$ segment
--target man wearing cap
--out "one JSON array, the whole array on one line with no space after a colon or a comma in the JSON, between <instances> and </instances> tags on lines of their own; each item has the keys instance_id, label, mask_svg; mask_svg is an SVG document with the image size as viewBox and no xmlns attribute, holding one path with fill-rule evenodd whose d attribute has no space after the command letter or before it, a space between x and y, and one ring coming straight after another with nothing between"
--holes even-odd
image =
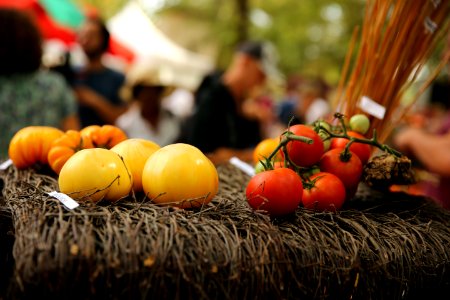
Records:
<instances>
[{"instance_id":1,"label":"man wearing cap","mask_svg":"<svg viewBox=\"0 0 450 300\"><path fill-rule=\"evenodd\" d=\"M253 149L262 138L258 120L249 118L243 110L243 104L248 99L255 88L264 84L267 76L273 76L276 72L276 58L274 50L269 43L250 41L242 44L238 47L231 63L227 70L222 74L207 77L197 91L195 101L196 105L194 113L187 124L188 130L183 141L193 145L197 147L209 156L213 163L218 164L228 161L231 157L235 156L245 161L251 161Z\"/></svg>"}]
</instances>

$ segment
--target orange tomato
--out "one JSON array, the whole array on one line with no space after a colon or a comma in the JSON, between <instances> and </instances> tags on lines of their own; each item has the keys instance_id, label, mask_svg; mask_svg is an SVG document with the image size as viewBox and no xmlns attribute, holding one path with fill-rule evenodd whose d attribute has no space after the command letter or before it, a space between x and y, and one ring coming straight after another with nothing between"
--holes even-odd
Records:
<instances>
[{"instance_id":1,"label":"orange tomato","mask_svg":"<svg viewBox=\"0 0 450 300\"><path fill-rule=\"evenodd\" d=\"M20 169L30 167L37 163L48 164L48 153L53 142L64 134L64 132L56 128L48 126L29 126L21 129L14 135L10 142L8 152L10 158L15 166Z\"/></svg>"},{"instance_id":2,"label":"orange tomato","mask_svg":"<svg viewBox=\"0 0 450 300\"><path fill-rule=\"evenodd\" d=\"M127 135L123 130L118 127L111 125L105 125L101 126L95 125L91 125L84 128L80 131L82 136L88 136L92 141L94 147L110 149L119 143L127 139Z\"/></svg>"},{"instance_id":3,"label":"orange tomato","mask_svg":"<svg viewBox=\"0 0 450 300\"><path fill-rule=\"evenodd\" d=\"M68 159L74 154L80 150L84 149L93 148L92 142L88 136L82 136L80 132L75 130L68 130L64 135L57 139L53 142L48 154L48 161L51 168L59 175L61 169Z\"/></svg>"},{"instance_id":4,"label":"orange tomato","mask_svg":"<svg viewBox=\"0 0 450 300\"><path fill-rule=\"evenodd\" d=\"M275 150L279 143L279 139L277 138L266 138L259 142L255 148L253 152L253 161L256 165L259 161L269 157L271 153ZM274 158L274 160L278 160L281 158L279 153L277 153Z\"/></svg>"}]
</instances>

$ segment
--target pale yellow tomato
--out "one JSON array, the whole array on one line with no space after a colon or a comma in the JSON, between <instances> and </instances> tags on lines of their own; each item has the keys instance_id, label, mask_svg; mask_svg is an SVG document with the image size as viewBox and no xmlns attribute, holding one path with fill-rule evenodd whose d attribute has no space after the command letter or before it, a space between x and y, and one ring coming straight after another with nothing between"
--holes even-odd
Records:
<instances>
[{"instance_id":1,"label":"pale yellow tomato","mask_svg":"<svg viewBox=\"0 0 450 300\"><path fill-rule=\"evenodd\" d=\"M214 198L218 191L218 174L217 170L211 161L197 148L191 145L180 143L165 146L158 150L150 156L145 165L142 176L142 182L144 191L149 198L156 203L161 204L168 204L184 208L199 207L210 202Z\"/></svg>"},{"instance_id":2,"label":"pale yellow tomato","mask_svg":"<svg viewBox=\"0 0 450 300\"><path fill-rule=\"evenodd\" d=\"M159 145L151 141L143 139L134 139L128 139L119 143L110 150L120 154L126 162L130 168L130 171L133 177L133 189L135 192L139 192L143 190L142 183L142 173L146 162L149 157L156 151L161 148Z\"/></svg>"},{"instance_id":3,"label":"pale yellow tomato","mask_svg":"<svg viewBox=\"0 0 450 300\"><path fill-rule=\"evenodd\" d=\"M67 160L60 172L58 182L60 191L68 195L77 200L98 202L103 199L111 201L116 201L127 196L131 191L133 182L129 166L126 163L118 154L110 150L101 148L93 148L91 149L84 149L77 152Z\"/></svg>"}]
</instances>

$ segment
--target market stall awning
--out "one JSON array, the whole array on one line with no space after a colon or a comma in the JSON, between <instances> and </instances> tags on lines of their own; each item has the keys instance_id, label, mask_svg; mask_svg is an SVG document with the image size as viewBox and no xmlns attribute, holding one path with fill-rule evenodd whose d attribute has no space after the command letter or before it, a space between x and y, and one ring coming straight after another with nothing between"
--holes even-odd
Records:
<instances>
[{"instance_id":1,"label":"market stall awning","mask_svg":"<svg viewBox=\"0 0 450 300\"><path fill-rule=\"evenodd\" d=\"M137 60L141 63L152 65L157 64L163 65L167 75L173 77L177 85L191 90L196 88L205 73L209 71L213 68L213 64L210 58L188 50L178 45L171 40L154 25L136 1L130 1L123 9L108 21L108 27L112 35L121 43L132 50L137 56Z\"/></svg>"}]
</instances>

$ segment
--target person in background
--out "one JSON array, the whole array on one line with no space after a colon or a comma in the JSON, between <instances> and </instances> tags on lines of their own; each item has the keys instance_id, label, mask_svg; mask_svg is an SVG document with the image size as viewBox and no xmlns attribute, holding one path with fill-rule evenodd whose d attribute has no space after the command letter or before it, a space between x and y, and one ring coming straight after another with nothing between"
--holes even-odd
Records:
<instances>
[{"instance_id":1,"label":"person in background","mask_svg":"<svg viewBox=\"0 0 450 300\"><path fill-rule=\"evenodd\" d=\"M327 94L329 89L325 82L321 79L306 79L301 82L297 88L297 95L293 94L291 102L286 103L279 112L279 117L281 122L286 125L302 124L310 124L319 119L323 119L329 116L331 112L331 108L327 98Z\"/></svg>"},{"instance_id":2,"label":"person in background","mask_svg":"<svg viewBox=\"0 0 450 300\"><path fill-rule=\"evenodd\" d=\"M159 68L137 63L127 72L126 82L121 91L123 98L129 101L130 105L127 110L116 119L115 125L124 130L129 138L140 138L149 140L154 142L161 146L165 146L174 142L178 138L180 131L180 124L178 118L162 106L162 100L172 92L174 88L170 82L165 79Z\"/></svg>"},{"instance_id":3,"label":"person in background","mask_svg":"<svg viewBox=\"0 0 450 300\"><path fill-rule=\"evenodd\" d=\"M298 102L299 93L298 91L300 86L304 80L301 76L293 74L289 76L286 82L285 89L285 93L276 108L276 112L278 120L283 124L287 126L291 121L291 120L295 114L294 112ZM298 120L295 121L298 122Z\"/></svg>"},{"instance_id":4,"label":"person in background","mask_svg":"<svg viewBox=\"0 0 450 300\"><path fill-rule=\"evenodd\" d=\"M78 110L82 128L91 125L95 125L114 124L116 118L126 110L126 105L120 97L119 92L124 82L125 78L124 74L105 66L102 62L103 54L107 51L109 44L110 34L102 20L97 17L89 17L79 30L78 41L88 60L87 66L75 71L74 86L79 105Z\"/></svg>"},{"instance_id":5,"label":"person in background","mask_svg":"<svg viewBox=\"0 0 450 300\"><path fill-rule=\"evenodd\" d=\"M305 82L300 88L300 103L297 105L295 113L306 124L311 124L315 121L319 119L324 119L328 117L331 112L331 108L329 103L327 99L327 94L329 89L326 83L321 79L317 79Z\"/></svg>"},{"instance_id":6,"label":"person in background","mask_svg":"<svg viewBox=\"0 0 450 300\"><path fill-rule=\"evenodd\" d=\"M25 12L9 8L1 8L0 13L0 128L0 159L6 158L10 140L17 131L24 127L33 125L46 126L52 126L64 130L80 128L79 122L76 111L76 102L73 91L60 74L45 69L41 67L42 51L42 38L35 22Z\"/></svg>"},{"instance_id":7,"label":"person in background","mask_svg":"<svg viewBox=\"0 0 450 300\"><path fill-rule=\"evenodd\" d=\"M251 96L254 89L265 84L266 77L277 73L276 66L276 53L271 44L257 41L248 41L239 45L234 55L231 63L224 73L215 73L204 80L195 94L195 110L187 125L189 129L185 136L184 141L197 147L209 157L213 163L218 164L224 163L234 156L248 162L252 161L252 153L254 148L262 138L259 120L249 117L244 111L244 103Z\"/></svg>"}]
</instances>

